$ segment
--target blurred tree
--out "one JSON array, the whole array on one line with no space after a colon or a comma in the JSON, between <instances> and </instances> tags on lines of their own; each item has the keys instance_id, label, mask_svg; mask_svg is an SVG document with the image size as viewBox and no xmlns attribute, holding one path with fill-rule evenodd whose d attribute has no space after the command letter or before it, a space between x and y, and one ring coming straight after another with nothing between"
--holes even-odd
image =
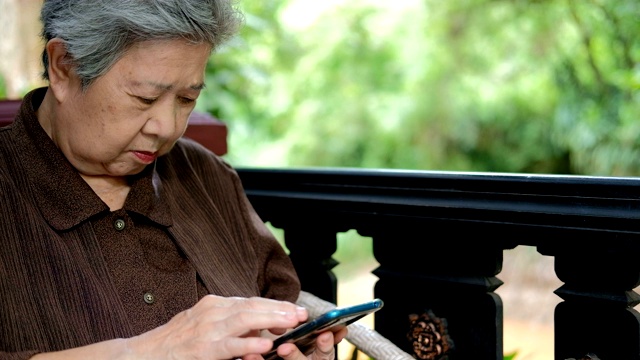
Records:
<instances>
[{"instance_id":1,"label":"blurred tree","mask_svg":"<svg viewBox=\"0 0 640 360\"><path fill-rule=\"evenodd\" d=\"M640 5L634 0L447 0L407 0L400 2L366 0L315 2L297 0L281 1L244 1L247 24L238 40L211 58L208 74L208 88L199 105L227 122L230 128L230 160L238 165L263 166L339 166L474 171L555 173L599 175L640 175L639 66Z\"/></svg>"},{"instance_id":2,"label":"blurred tree","mask_svg":"<svg viewBox=\"0 0 640 360\"><path fill-rule=\"evenodd\" d=\"M39 35L41 28L39 21L39 11L43 0L0 0L0 30L3 36L0 46L0 70L0 74L4 79L2 90L5 94L0 94L2 98L18 99L34 87L46 85L41 78L42 66L40 59L40 54L43 48Z\"/></svg>"},{"instance_id":3,"label":"blurred tree","mask_svg":"<svg viewBox=\"0 0 640 360\"><path fill-rule=\"evenodd\" d=\"M556 141L569 150L574 171L580 173L606 175L640 175L640 167L640 82L640 3L633 1L591 1L584 2L567 2L566 10L574 26L574 42L563 48L563 56L555 65L555 79L559 90L555 121L556 129Z\"/></svg>"},{"instance_id":4,"label":"blurred tree","mask_svg":"<svg viewBox=\"0 0 640 360\"><path fill-rule=\"evenodd\" d=\"M278 118L273 116L275 104L269 102L269 95L275 78L286 70L288 66L294 66L295 60L302 55L296 47L295 34L286 31L277 19L280 10L288 4L286 0L252 0L243 2L243 11L245 15L245 24L241 35L215 53L209 60L206 76L207 87L198 100L197 110L207 111L227 123L230 129L229 145L232 149L228 157L242 163L252 159L278 136Z\"/></svg>"}]
</instances>

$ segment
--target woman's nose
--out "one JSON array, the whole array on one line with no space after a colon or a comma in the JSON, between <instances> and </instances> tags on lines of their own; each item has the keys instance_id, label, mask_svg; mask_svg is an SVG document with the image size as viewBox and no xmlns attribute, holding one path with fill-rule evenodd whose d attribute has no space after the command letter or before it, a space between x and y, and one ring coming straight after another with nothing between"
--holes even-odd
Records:
<instances>
[{"instance_id":1,"label":"woman's nose","mask_svg":"<svg viewBox=\"0 0 640 360\"><path fill-rule=\"evenodd\" d=\"M182 112L178 105L170 101L166 101L155 104L153 111L150 112L147 120L142 129L143 133L161 138L162 139L166 139L174 137L180 125L181 121Z\"/></svg>"}]
</instances>

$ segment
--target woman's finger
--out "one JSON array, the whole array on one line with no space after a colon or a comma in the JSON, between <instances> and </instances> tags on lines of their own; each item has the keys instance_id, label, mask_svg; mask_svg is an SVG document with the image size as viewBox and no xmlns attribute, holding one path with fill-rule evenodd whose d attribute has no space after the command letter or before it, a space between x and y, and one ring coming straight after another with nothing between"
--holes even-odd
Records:
<instances>
[{"instance_id":1,"label":"woman's finger","mask_svg":"<svg viewBox=\"0 0 640 360\"><path fill-rule=\"evenodd\" d=\"M210 351L220 357L218 358L233 359L238 358L252 354L254 354L247 358L255 358L260 359L261 357L259 354L263 353L271 349L272 343L269 339L260 338L258 337L246 338L228 337L218 342L212 343Z\"/></svg>"},{"instance_id":2,"label":"woman's finger","mask_svg":"<svg viewBox=\"0 0 640 360\"><path fill-rule=\"evenodd\" d=\"M335 347L334 334L331 332L324 332L317 337L316 343L316 347L315 351L311 354L309 358L315 360L335 360Z\"/></svg>"},{"instance_id":3,"label":"woman's finger","mask_svg":"<svg viewBox=\"0 0 640 360\"><path fill-rule=\"evenodd\" d=\"M238 309L253 310L297 312L301 315L308 316L308 313L306 309L290 302L257 297L246 298L236 297L225 297L214 295L207 295L200 300L199 305L201 302L203 307L224 307Z\"/></svg>"},{"instance_id":4,"label":"woman's finger","mask_svg":"<svg viewBox=\"0 0 640 360\"><path fill-rule=\"evenodd\" d=\"M333 336L335 345L336 344L339 343L347 336L348 332L348 328L346 327L342 327L342 328L335 332L334 332Z\"/></svg>"},{"instance_id":5,"label":"woman's finger","mask_svg":"<svg viewBox=\"0 0 640 360\"><path fill-rule=\"evenodd\" d=\"M299 324L299 318L297 313L277 311L247 310L235 311L231 313L226 317L218 322L214 329L215 333L219 333L223 336L246 336L249 331L257 331L272 328L293 328Z\"/></svg>"},{"instance_id":6,"label":"woman's finger","mask_svg":"<svg viewBox=\"0 0 640 360\"><path fill-rule=\"evenodd\" d=\"M277 350L278 356L286 360L335 360L334 336L330 330L319 335L316 340L316 346L314 350L310 355L306 356L292 343L286 343L279 346Z\"/></svg>"}]
</instances>

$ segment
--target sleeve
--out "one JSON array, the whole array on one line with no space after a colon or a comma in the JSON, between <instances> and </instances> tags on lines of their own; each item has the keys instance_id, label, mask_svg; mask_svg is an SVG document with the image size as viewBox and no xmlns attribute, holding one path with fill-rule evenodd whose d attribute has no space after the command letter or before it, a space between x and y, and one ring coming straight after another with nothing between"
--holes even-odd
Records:
<instances>
[{"instance_id":1,"label":"sleeve","mask_svg":"<svg viewBox=\"0 0 640 360\"><path fill-rule=\"evenodd\" d=\"M247 266L246 270L252 273L252 277L257 283L260 296L293 302L298 298L301 288L297 274L289 257L284 249L259 216L248 199L237 171L223 159L192 140L182 138L179 144L180 148L185 152L186 161L173 161L173 166L183 168L181 180L184 185L185 173L195 173L200 180L196 181L203 184L207 193L215 203L218 210L241 247L245 248L245 257L251 257L251 266ZM189 168L185 169L187 161Z\"/></svg>"},{"instance_id":2,"label":"sleeve","mask_svg":"<svg viewBox=\"0 0 640 360\"><path fill-rule=\"evenodd\" d=\"M41 352L37 351L25 351L23 352L10 353L4 352L0 352L0 360L27 360L39 353Z\"/></svg>"},{"instance_id":3,"label":"sleeve","mask_svg":"<svg viewBox=\"0 0 640 360\"><path fill-rule=\"evenodd\" d=\"M0 342L0 360L26 360L41 352L36 350L15 352L5 352L7 346L12 346L4 342L9 340L2 338ZM5 178L5 174L2 168L0 169L0 207L3 213L11 213L13 208L7 198L7 194L10 194L12 190L7 188L8 181ZM3 242L7 238L15 236L15 234L3 231L4 227L0 224L0 242ZM0 258L0 276L7 277L5 271L9 271L4 264L2 258ZM11 311L13 310L9 307L2 306L2 311ZM0 313L0 318L3 318L3 314ZM0 288L2 288L3 284L0 284ZM0 301L3 305L5 301ZM0 297L4 294L0 293Z\"/></svg>"},{"instance_id":4,"label":"sleeve","mask_svg":"<svg viewBox=\"0 0 640 360\"><path fill-rule=\"evenodd\" d=\"M259 272L259 285L264 297L284 300L295 302L299 295L301 288L297 274L289 257L285 252L283 248L263 222L250 204L246 199L247 206L250 210L251 227L255 229L254 246L258 259L259 263L263 264L263 271Z\"/></svg>"},{"instance_id":5,"label":"sleeve","mask_svg":"<svg viewBox=\"0 0 640 360\"><path fill-rule=\"evenodd\" d=\"M260 267L258 274L258 283L261 290L261 295L264 297L295 302L300 294L301 286L297 274L289 257L281 245L259 216L251 204L246 195L242 186L240 179L234 169L237 196L239 197L246 215L246 221L250 236L256 256L256 260Z\"/></svg>"}]
</instances>

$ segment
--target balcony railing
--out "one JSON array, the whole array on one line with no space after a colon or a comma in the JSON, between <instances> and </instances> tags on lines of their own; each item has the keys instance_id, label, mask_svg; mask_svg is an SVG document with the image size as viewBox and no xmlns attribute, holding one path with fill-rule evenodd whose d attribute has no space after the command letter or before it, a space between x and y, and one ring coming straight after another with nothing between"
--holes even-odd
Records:
<instances>
[{"instance_id":1,"label":"balcony railing","mask_svg":"<svg viewBox=\"0 0 640 360\"><path fill-rule=\"evenodd\" d=\"M628 360L640 359L640 315L633 307L640 302L640 297L633 290L640 282L640 179L512 174L344 169L260 169L240 168L239 173L252 203L263 219L284 230L285 242L306 290L333 302L337 300L337 284L332 269L337 263L332 257L337 247L336 233L353 229L373 239L373 253L379 265L373 272L378 278L373 295L384 299L385 307L374 315L375 329L418 359L440 359L438 352L447 354L449 359L503 359L503 320L502 301L494 291L503 283L498 277L502 267L503 251L521 245L534 246L540 254L554 256L556 274L563 285L554 292L563 300L555 309L554 327L555 359L581 359L596 355L599 359Z\"/></svg>"}]
</instances>

